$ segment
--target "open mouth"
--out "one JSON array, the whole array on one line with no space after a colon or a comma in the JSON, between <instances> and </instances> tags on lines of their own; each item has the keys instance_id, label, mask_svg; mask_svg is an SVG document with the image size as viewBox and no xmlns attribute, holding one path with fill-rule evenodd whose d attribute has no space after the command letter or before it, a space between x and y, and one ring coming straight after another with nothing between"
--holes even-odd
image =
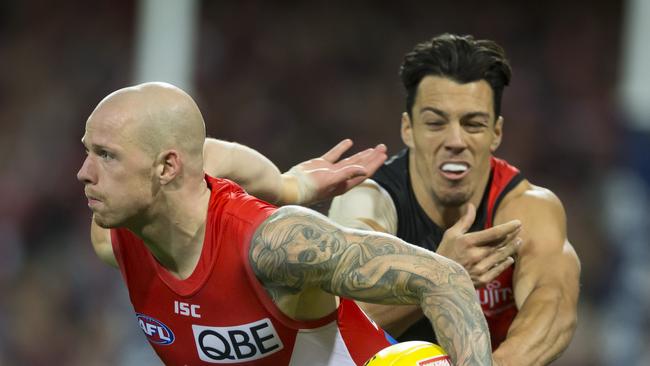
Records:
<instances>
[{"instance_id":1,"label":"open mouth","mask_svg":"<svg viewBox=\"0 0 650 366\"><path fill-rule=\"evenodd\" d=\"M442 175L446 178L452 180L457 180L461 179L469 173L470 167L468 163L462 162L446 162L440 165L439 169Z\"/></svg>"}]
</instances>

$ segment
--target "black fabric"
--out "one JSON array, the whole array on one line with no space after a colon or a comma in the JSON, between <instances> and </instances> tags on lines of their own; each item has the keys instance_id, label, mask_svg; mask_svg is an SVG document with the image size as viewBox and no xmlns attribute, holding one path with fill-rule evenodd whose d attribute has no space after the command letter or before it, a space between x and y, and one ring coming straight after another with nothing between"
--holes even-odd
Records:
<instances>
[{"instance_id":1,"label":"black fabric","mask_svg":"<svg viewBox=\"0 0 650 366\"><path fill-rule=\"evenodd\" d=\"M427 215L417 201L410 180L408 161L408 149L404 149L389 159L375 174L372 178L389 193L396 207L398 219L397 236L407 242L430 250L435 252L441 240L445 230L434 223ZM408 330L396 339L401 342L412 340L424 340L436 343L435 334L430 323L427 318L423 318L407 329ZM477 214L474 222L469 230L470 232L482 230L485 226L487 216L489 189L485 189L481 202L477 210ZM497 202L514 187L513 181L521 182L521 175L517 175L500 195ZM492 183L492 171L488 183L486 187L490 187Z\"/></svg>"}]
</instances>

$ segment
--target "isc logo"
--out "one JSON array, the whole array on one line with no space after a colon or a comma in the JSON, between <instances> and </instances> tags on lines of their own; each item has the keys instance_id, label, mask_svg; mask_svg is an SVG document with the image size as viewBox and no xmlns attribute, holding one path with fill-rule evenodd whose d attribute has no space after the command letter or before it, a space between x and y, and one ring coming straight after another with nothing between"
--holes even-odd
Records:
<instances>
[{"instance_id":1,"label":"isc logo","mask_svg":"<svg viewBox=\"0 0 650 366\"><path fill-rule=\"evenodd\" d=\"M259 321L237 326L227 327L211 327L196 325L192 325L193 332L199 356L201 360L212 363L231 363L246 362L256 360L265 357L283 349L283 345L270 320L266 318Z\"/></svg>"},{"instance_id":2,"label":"isc logo","mask_svg":"<svg viewBox=\"0 0 650 366\"><path fill-rule=\"evenodd\" d=\"M194 317L195 318L201 318L201 315L197 312L200 308L200 306L198 305L192 304L176 301L174 301L174 312L181 315Z\"/></svg>"},{"instance_id":3,"label":"isc logo","mask_svg":"<svg viewBox=\"0 0 650 366\"><path fill-rule=\"evenodd\" d=\"M149 341L155 344L164 345L168 345L173 343L175 339L174 335L170 328L158 320L143 314L136 313L139 325L147 337Z\"/></svg>"}]
</instances>

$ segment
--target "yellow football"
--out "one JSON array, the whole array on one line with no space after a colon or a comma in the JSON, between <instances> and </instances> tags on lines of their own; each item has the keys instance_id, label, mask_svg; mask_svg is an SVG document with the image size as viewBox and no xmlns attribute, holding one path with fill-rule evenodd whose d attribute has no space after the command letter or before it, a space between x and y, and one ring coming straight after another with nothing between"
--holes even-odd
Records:
<instances>
[{"instance_id":1,"label":"yellow football","mask_svg":"<svg viewBox=\"0 0 650 366\"><path fill-rule=\"evenodd\" d=\"M452 366L451 360L443 348L433 343L421 341L409 341L392 345L381 350L367 361L363 366Z\"/></svg>"}]
</instances>

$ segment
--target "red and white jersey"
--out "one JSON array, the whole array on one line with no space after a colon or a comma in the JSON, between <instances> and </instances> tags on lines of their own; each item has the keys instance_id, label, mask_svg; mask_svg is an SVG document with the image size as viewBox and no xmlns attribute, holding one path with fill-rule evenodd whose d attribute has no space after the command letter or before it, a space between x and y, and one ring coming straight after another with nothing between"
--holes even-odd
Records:
<instances>
[{"instance_id":1,"label":"red and white jersey","mask_svg":"<svg viewBox=\"0 0 650 366\"><path fill-rule=\"evenodd\" d=\"M275 366L360 365L378 351L390 344L384 332L368 319L353 301L342 299L338 309L327 317L312 321L298 321L285 316L275 305L253 273L248 260L248 248L255 229L275 211L276 207L249 195L231 181L205 177L211 191L202 254L194 271L186 280L179 280L158 263L141 239L126 229L111 229L113 248L140 326L151 345L166 365L208 365L221 364Z\"/></svg>"}]
</instances>

